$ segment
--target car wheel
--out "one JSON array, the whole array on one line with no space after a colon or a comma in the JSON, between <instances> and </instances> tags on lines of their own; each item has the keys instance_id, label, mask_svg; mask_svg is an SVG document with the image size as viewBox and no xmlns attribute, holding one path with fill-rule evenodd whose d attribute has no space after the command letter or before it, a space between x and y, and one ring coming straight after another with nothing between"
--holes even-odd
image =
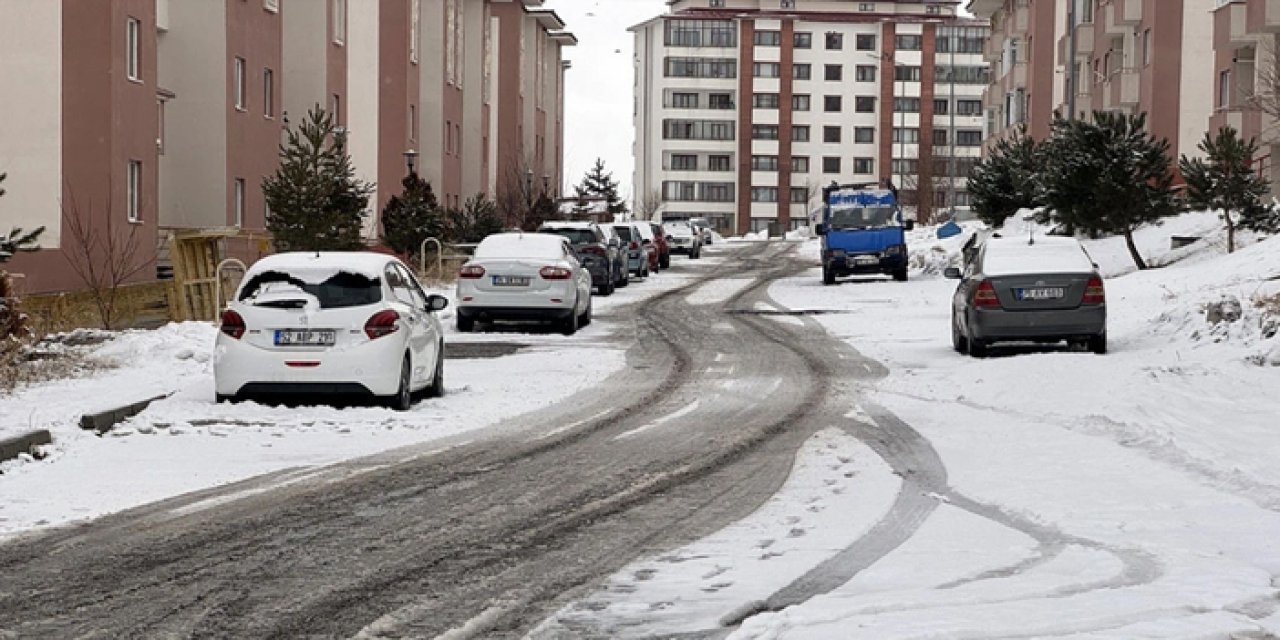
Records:
<instances>
[{"instance_id":1,"label":"car wheel","mask_svg":"<svg viewBox=\"0 0 1280 640\"><path fill-rule=\"evenodd\" d=\"M456 317L456 327L459 332L464 333L469 333L475 331L475 320L476 319L464 316L460 312Z\"/></svg>"},{"instance_id":2,"label":"car wheel","mask_svg":"<svg viewBox=\"0 0 1280 640\"><path fill-rule=\"evenodd\" d=\"M571 311L567 318L561 321L561 332L563 335L570 336L574 335L577 331L579 327L579 315L571 310Z\"/></svg>"},{"instance_id":3,"label":"car wheel","mask_svg":"<svg viewBox=\"0 0 1280 640\"><path fill-rule=\"evenodd\" d=\"M1089 350L1098 355L1102 355L1107 353L1107 335L1106 332L1090 338L1088 342L1088 346Z\"/></svg>"},{"instance_id":4,"label":"car wheel","mask_svg":"<svg viewBox=\"0 0 1280 640\"><path fill-rule=\"evenodd\" d=\"M441 341L437 354L437 359L435 371L431 384L427 387L427 397L434 398L438 398L443 396L445 391L444 382L444 343Z\"/></svg>"},{"instance_id":5,"label":"car wheel","mask_svg":"<svg viewBox=\"0 0 1280 640\"><path fill-rule=\"evenodd\" d=\"M630 274L629 270L623 270L621 277L618 281L616 287L619 288L626 288L629 284Z\"/></svg>"},{"instance_id":6,"label":"car wheel","mask_svg":"<svg viewBox=\"0 0 1280 640\"><path fill-rule=\"evenodd\" d=\"M902 269L895 270L892 274L892 276L895 281L904 282L908 280L908 272L906 268L900 268Z\"/></svg>"},{"instance_id":7,"label":"car wheel","mask_svg":"<svg viewBox=\"0 0 1280 640\"><path fill-rule=\"evenodd\" d=\"M660 264L661 269L669 269L671 262L670 255L666 255L661 259Z\"/></svg>"},{"instance_id":8,"label":"car wheel","mask_svg":"<svg viewBox=\"0 0 1280 640\"><path fill-rule=\"evenodd\" d=\"M607 282L599 287L599 295L604 296L608 296L612 295L615 289L613 282Z\"/></svg>"},{"instance_id":9,"label":"car wheel","mask_svg":"<svg viewBox=\"0 0 1280 640\"><path fill-rule=\"evenodd\" d=\"M967 339L960 331L953 317L951 324L952 339L953 349L960 354L966 354L969 348Z\"/></svg>"},{"instance_id":10,"label":"car wheel","mask_svg":"<svg viewBox=\"0 0 1280 640\"><path fill-rule=\"evenodd\" d=\"M989 354L989 346L986 341L974 338L969 338L967 341L968 352L972 357L979 358L986 358Z\"/></svg>"},{"instance_id":11,"label":"car wheel","mask_svg":"<svg viewBox=\"0 0 1280 640\"><path fill-rule=\"evenodd\" d=\"M836 283L835 273L830 269L824 266L822 274L822 281L824 285L832 285Z\"/></svg>"},{"instance_id":12,"label":"car wheel","mask_svg":"<svg viewBox=\"0 0 1280 640\"><path fill-rule=\"evenodd\" d=\"M589 301L587 308L578 320L578 326L583 327L590 325L592 321L593 308L593 304Z\"/></svg>"},{"instance_id":13,"label":"car wheel","mask_svg":"<svg viewBox=\"0 0 1280 640\"><path fill-rule=\"evenodd\" d=\"M402 361L401 372L398 391L393 395L387 398L386 403L388 407L396 411L406 411L410 409L412 405L411 380L411 365L408 355Z\"/></svg>"}]
</instances>

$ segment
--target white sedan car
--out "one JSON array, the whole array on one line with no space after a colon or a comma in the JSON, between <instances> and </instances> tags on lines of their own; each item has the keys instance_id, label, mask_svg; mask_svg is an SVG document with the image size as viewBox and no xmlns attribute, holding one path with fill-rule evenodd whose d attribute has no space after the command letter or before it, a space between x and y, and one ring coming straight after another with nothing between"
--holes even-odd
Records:
<instances>
[{"instance_id":1,"label":"white sedan car","mask_svg":"<svg viewBox=\"0 0 1280 640\"><path fill-rule=\"evenodd\" d=\"M219 402L248 397L291 395L373 395L397 410L408 410L417 391L434 397L443 394L443 332L436 313L448 305L446 297L426 294L408 268L394 257L371 253L284 253L263 258L251 267L221 318L214 359L216 397Z\"/></svg>"},{"instance_id":2,"label":"white sedan car","mask_svg":"<svg viewBox=\"0 0 1280 640\"><path fill-rule=\"evenodd\" d=\"M503 320L539 320L554 322L564 334L571 335L592 320L591 274L580 262L568 240L560 235L518 232L489 235L477 246L473 258L461 267L457 288L457 329L461 332L474 331L476 321L489 322Z\"/></svg>"}]
</instances>

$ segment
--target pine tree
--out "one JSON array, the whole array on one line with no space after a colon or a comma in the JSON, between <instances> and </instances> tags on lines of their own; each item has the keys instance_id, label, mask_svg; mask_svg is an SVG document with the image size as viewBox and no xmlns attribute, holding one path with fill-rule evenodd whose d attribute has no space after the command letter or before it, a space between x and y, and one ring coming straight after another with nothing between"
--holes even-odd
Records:
<instances>
[{"instance_id":1,"label":"pine tree","mask_svg":"<svg viewBox=\"0 0 1280 640\"><path fill-rule=\"evenodd\" d=\"M1036 176L1039 168L1038 145L1027 133L1025 127L1020 127L1012 136L1000 139L992 149L988 157L980 161L972 170L968 178L967 188L972 198L972 208L982 221L993 227L998 227L1009 217L1024 208L1036 208L1043 204Z\"/></svg>"},{"instance_id":2,"label":"pine tree","mask_svg":"<svg viewBox=\"0 0 1280 640\"><path fill-rule=\"evenodd\" d=\"M29 252L38 250L37 242L40 235L45 231L45 227L41 226L26 234L21 228L12 228L7 235L0 235L0 263L8 262L17 252ZM7 177L7 173L0 173L0 197L4 196L6 192L2 185Z\"/></svg>"},{"instance_id":3,"label":"pine tree","mask_svg":"<svg viewBox=\"0 0 1280 640\"><path fill-rule=\"evenodd\" d=\"M1187 202L1192 207L1218 211L1226 226L1229 253L1234 252L1236 229L1246 221L1256 222L1265 218L1266 212L1261 200L1269 191L1267 180L1252 170L1252 162L1258 150L1256 140L1243 140L1232 126L1220 128L1215 138L1208 131L1197 147L1205 154L1205 159L1181 157L1179 167L1187 186Z\"/></svg>"},{"instance_id":4,"label":"pine tree","mask_svg":"<svg viewBox=\"0 0 1280 640\"><path fill-rule=\"evenodd\" d=\"M20 303L13 281L7 271L0 269L0 340L14 336L22 336L28 333L26 325L27 316L21 312ZM0 264L7 262L17 253L23 251L36 251L38 238L46 228L42 226L25 234L21 228L12 228L7 236L0 236ZM15 344L6 340L1 340L0 345L0 356L5 349L12 349ZM8 174L0 173L1 186ZM6 192L0 185L0 197L4 196Z\"/></svg>"},{"instance_id":5,"label":"pine tree","mask_svg":"<svg viewBox=\"0 0 1280 640\"><path fill-rule=\"evenodd\" d=\"M529 214L524 221L521 228L527 232L534 232L538 230L544 222L558 218L558 210L554 201L544 192L539 194L531 206Z\"/></svg>"},{"instance_id":6,"label":"pine tree","mask_svg":"<svg viewBox=\"0 0 1280 640\"><path fill-rule=\"evenodd\" d=\"M1168 141L1155 138L1145 130L1146 116L1095 112L1092 121L1056 119L1052 126L1053 136L1043 144L1041 179L1044 201L1052 217L1069 229L1092 234L1118 234L1124 236L1130 253L1139 269L1148 269L1147 264L1137 249L1133 234L1140 226L1177 213L1179 208L1172 189L1173 176Z\"/></svg>"},{"instance_id":7,"label":"pine tree","mask_svg":"<svg viewBox=\"0 0 1280 640\"><path fill-rule=\"evenodd\" d=\"M445 216L429 183L422 180L415 171L402 180L402 193L391 197L383 210L381 217L383 243L402 255L415 256L421 251L423 242L428 238L436 238L443 242L446 228Z\"/></svg>"},{"instance_id":8,"label":"pine tree","mask_svg":"<svg viewBox=\"0 0 1280 640\"><path fill-rule=\"evenodd\" d=\"M361 236L363 218L373 189L372 185L356 178L350 157L345 150L345 133L337 130L332 115L317 106L311 110L297 129L288 130L286 143L280 147L281 163L274 176L264 179L262 186L269 210L266 223L278 249L288 251L355 250L365 245Z\"/></svg>"},{"instance_id":9,"label":"pine tree","mask_svg":"<svg viewBox=\"0 0 1280 640\"><path fill-rule=\"evenodd\" d=\"M485 194L481 193L467 199L462 209L450 209L446 215L449 222L447 235L452 242L461 243L477 243L487 236L502 231L504 225L502 217L498 213L496 204L488 199Z\"/></svg>"},{"instance_id":10,"label":"pine tree","mask_svg":"<svg viewBox=\"0 0 1280 640\"><path fill-rule=\"evenodd\" d=\"M607 203L607 209L609 214L616 216L627 213L628 209L618 194L618 183L614 180L611 172L606 172L605 166L602 159L598 158L593 167L585 175L582 182L576 189L578 198L595 197L604 199Z\"/></svg>"}]
</instances>

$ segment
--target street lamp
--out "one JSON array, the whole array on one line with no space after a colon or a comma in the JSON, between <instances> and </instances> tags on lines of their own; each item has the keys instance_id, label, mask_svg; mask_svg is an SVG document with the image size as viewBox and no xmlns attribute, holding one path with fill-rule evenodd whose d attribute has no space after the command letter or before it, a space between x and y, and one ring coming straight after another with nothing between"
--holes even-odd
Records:
<instances>
[{"instance_id":1,"label":"street lamp","mask_svg":"<svg viewBox=\"0 0 1280 640\"><path fill-rule=\"evenodd\" d=\"M414 149L409 149L403 152L403 155L405 159L406 165L409 175L416 175L416 163L419 153Z\"/></svg>"}]
</instances>

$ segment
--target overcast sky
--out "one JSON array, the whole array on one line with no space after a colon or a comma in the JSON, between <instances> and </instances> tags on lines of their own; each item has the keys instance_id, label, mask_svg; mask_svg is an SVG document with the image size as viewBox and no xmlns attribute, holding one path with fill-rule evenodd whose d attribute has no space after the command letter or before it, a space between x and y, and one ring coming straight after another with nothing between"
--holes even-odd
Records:
<instances>
[{"instance_id":1,"label":"overcast sky","mask_svg":"<svg viewBox=\"0 0 1280 640\"><path fill-rule=\"evenodd\" d=\"M555 10L579 40L579 46L568 48L566 56L573 64L566 81L565 193L569 195L598 156L620 184L619 194L630 203L632 192L631 186L634 161L632 156L633 126L633 36L626 28L666 12L666 0L551 0L544 6Z\"/></svg>"}]
</instances>

